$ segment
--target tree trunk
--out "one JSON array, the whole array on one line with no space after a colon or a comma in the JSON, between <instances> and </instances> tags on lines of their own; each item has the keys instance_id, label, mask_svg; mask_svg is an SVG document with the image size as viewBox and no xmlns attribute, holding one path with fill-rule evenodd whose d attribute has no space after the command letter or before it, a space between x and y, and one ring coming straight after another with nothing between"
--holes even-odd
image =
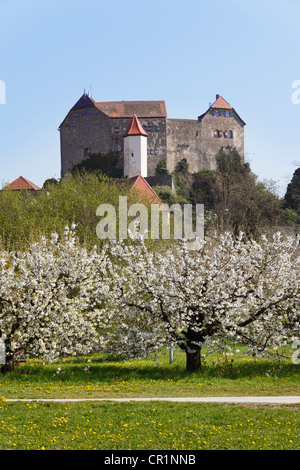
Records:
<instances>
[{"instance_id":1,"label":"tree trunk","mask_svg":"<svg viewBox=\"0 0 300 470\"><path fill-rule=\"evenodd\" d=\"M197 372L201 371L201 348L199 347L193 347L193 352L190 352L186 351L186 370L190 372Z\"/></svg>"}]
</instances>

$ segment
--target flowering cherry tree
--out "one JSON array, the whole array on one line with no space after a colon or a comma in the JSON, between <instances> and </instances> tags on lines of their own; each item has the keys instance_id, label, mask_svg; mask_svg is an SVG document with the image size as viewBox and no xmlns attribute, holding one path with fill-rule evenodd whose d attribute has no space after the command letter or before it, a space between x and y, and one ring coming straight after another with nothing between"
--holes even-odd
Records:
<instances>
[{"instance_id":1,"label":"flowering cherry tree","mask_svg":"<svg viewBox=\"0 0 300 470\"><path fill-rule=\"evenodd\" d=\"M237 239L228 233L205 240L197 251L187 250L184 243L174 243L168 251L147 249L143 242L134 241L128 244L117 241L105 245L99 250L89 250L77 244L72 228L66 230L62 240L54 233L50 239L43 238L24 252L0 251L0 336L5 345L8 362L13 362L19 353L28 358L34 356L55 360L62 354L86 353L104 348L134 356L142 356L173 341L186 352L188 370L197 371L201 369L203 345L213 347L224 339L246 344L250 352L266 353L299 338L300 263L298 238L284 238L277 234L271 238L263 237L259 242L246 240L242 235Z\"/></svg>"},{"instance_id":2,"label":"flowering cherry tree","mask_svg":"<svg viewBox=\"0 0 300 470\"><path fill-rule=\"evenodd\" d=\"M98 334L95 313L89 309L91 295L94 280L104 252L97 254L95 250L89 251L77 245L73 231L75 227L70 230L66 227L64 239L59 240L57 235L53 234L50 240L43 238L37 243L31 245L28 251L22 252L0 252L0 332L1 338L5 345L7 363L13 362L20 354L25 357L40 356L53 361L61 354L88 353L95 347L101 345L101 338Z\"/></svg>"},{"instance_id":3,"label":"flowering cherry tree","mask_svg":"<svg viewBox=\"0 0 300 470\"><path fill-rule=\"evenodd\" d=\"M134 348L136 338L134 327L138 332L141 341L143 337L143 329L139 327L138 319L144 324L148 322L148 333L144 337L148 344L173 339L186 353L186 366L188 371L197 371L201 369L201 355L203 345L212 346L225 339L246 344L252 353L265 353L299 337L300 320L299 315L300 275L299 241L295 238L284 238L278 233L270 239L264 237L259 241L245 240L242 234L238 239L227 233L217 237L213 237L204 241L198 251L187 250L184 243L173 245L172 249L165 252L150 252L143 243L128 246L119 242L112 243L105 265L106 273L112 280L107 298L111 304L110 315L121 318L120 327L127 332L131 332L122 343L122 351Z\"/></svg>"}]
</instances>

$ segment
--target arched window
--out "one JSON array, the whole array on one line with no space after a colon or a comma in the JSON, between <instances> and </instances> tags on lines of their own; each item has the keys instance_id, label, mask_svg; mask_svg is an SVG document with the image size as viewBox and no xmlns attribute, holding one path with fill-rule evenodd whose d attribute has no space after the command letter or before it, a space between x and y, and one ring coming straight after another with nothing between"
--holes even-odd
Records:
<instances>
[{"instance_id":1,"label":"arched window","mask_svg":"<svg viewBox=\"0 0 300 470\"><path fill-rule=\"evenodd\" d=\"M233 133L230 129L228 132L228 138L231 139L233 138Z\"/></svg>"}]
</instances>

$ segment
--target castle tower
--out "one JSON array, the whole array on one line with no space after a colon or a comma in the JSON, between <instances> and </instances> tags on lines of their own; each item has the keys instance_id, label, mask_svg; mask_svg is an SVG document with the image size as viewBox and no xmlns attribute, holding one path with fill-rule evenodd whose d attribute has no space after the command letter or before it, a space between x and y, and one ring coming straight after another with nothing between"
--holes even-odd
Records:
<instances>
[{"instance_id":1,"label":"castle tower","mask_svg":"<svg viewBox=\"0 0 300 470\"><path fill-rule=\"evenodd\" d=\"M148 135L141 125L136 115L134 115L128 128L124 135L124 176L131 178L132 177L140 175L147 178L147 139Z\"/></svg>"}]
</instances>

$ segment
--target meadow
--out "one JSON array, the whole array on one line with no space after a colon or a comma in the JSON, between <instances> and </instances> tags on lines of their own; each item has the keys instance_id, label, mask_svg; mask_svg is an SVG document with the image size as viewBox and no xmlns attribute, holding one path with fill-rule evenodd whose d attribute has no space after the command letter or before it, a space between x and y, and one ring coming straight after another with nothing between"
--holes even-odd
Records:
<instances>
[{"instance_id":1,"label":"meadow","mask_svg":"<svg viewBox=\"0 0 300 470\"><path fill-rule=\"evenodd\" d=\"M280 450L295 450L300 448L299 405L250 405L158 402L115 402L114 398L152 397L260 395L299 395L300 374L298 364L293 364L291 360L279 361L249 357L244 355L238 350L229 355L212 355L205 362L203 372L190 374L185 371L185 356L179 351L175 351L173 364L169 364L168 350L147 359L130 361L123 358L96 355L83 358L67 358L56 364L45 364L39 360L30 360L16 367L15 371L0 375L0 445L0 449L23 450L106 450L156 450L247 450L251 449ZM8 398L109 398L109 401L101 402L92 401L71 403L39 402L9 402Z\"/></svg>"}]
</instances>

